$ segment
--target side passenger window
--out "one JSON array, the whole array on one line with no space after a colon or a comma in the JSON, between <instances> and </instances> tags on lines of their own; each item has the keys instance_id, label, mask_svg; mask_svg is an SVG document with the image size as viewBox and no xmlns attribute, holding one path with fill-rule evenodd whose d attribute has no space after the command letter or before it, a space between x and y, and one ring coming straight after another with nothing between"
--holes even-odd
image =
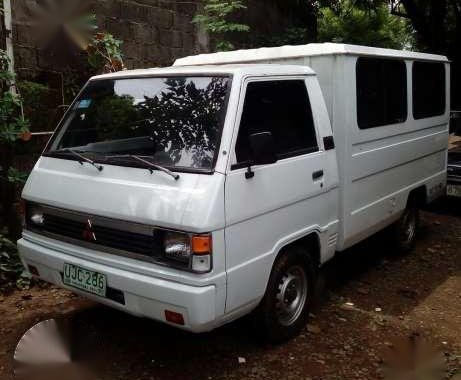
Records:
<instances>
[{"instance_id":1,"label":"side passenger window","mask_svg":"<svg viewBox=\"0 0 461 380\"><path fill-rule=\"evenodd\" d=\"M304 80L281 80L277 81L253 82L248 84L240 127L236 145L237 163L243 163L251 160L251 155L248 138L251 134L259 132L271 132L276 143L277 153L279 159L311 152L318 150L318 146L309 98Z\"/></svg>"},{"instance_id":2,"label":"side passenger window","mask_svg":"<svg viewBox=\"0 0 461 380\"><path fill-rule=\"evenodd\" d=\"M379 58L360 57L357 62L356 69L357 105L357 121L360 129L365 129L389 125L404 122L407 118L407 79L406 66L404 61Z\"/></svg>"},{"instance_id":3,"label":"side passenger window","mask_svg":"<svg viewBox=\"0 0 461 380\"><path fill-rule=\"evenodd\" d=\"M413 114L415 119L419 119L442 115L445 113L446 107L446 98L445 67L443 63L425 62L413 62Z\"/></svg>"}]
</instances>

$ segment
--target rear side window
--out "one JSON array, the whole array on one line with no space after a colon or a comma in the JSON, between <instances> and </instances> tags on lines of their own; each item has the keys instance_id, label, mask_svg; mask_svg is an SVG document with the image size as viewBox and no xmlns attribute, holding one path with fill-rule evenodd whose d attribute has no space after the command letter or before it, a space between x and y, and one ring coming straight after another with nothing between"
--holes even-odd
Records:
<instances>
[{"instance_id":1,"label":"rear side window","mask_svg":"<svg viewBox=\"0 0 461 380\"><path fill-rule=\"evenodd\" d=\"M413 79L413 115L415 119L419 119L442 115L445 113L446 107L446 94L445 71L445 67L443 63L424 62L414 62L412 75Z\"/></svg>"},{"instance_id":2,"label":"rear side window","mask_svg":"<svg viewBox=\"0 0 461 380\"><path fill-rule=\"evenodd\" d=\"M365 58L359 58L357 62L356 69L357 105L357 118L359 129L365 129L405 122L407 116L407 81L406 66L404 61L387 59Z\"/></svg>"},{"instance_id":3,"label":"rear side window","mask_svg":"<svg viewBox=\"0 0 461 380\"><path fill-rule=\"evenodd\" d=\"M308 94L304 80L281 80L277 81L252 82L248 84L239 132L236 144L237 163L243 163L249 161L251 157L248 137L253 133L264 132L271 132L275 139L278 157L283 158L306 153L318 150L315 128Z\"/></svg>"}]
</instances>

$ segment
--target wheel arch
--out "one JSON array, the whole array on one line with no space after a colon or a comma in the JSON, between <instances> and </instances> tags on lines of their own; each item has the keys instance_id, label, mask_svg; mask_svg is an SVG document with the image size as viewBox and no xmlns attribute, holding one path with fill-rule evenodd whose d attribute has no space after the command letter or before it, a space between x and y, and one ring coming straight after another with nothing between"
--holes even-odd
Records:
<instances>
[{"instance_id":1,"label":"wheel arch","mask_svg":"<svg viewBox=\"0 0 461 380\"><path fill-rule=\"evenodd\" d=\"M427 195L427 189L425 185L422 185L410 191L408 195L407 202L407 206L415 206L419 208L420 208L426 205L427 203L428 196Z\"/></svg>"},{"instance_id":2,"label":"wheel arch","mask_svg":"<svg viewBox=\"0 0 461 380\"><path fill-rule=\"evenodd\" d=\"M274 265L278 258L286 252L293 247L300 247L306 250L306 254L310 256L313 260L316 268L320 267L321 261L321 242L319 234L317 231L312 231L307 234L293 241L289 242L280 248L273 262L272 266Z\"/></svg>"}]
</instances>

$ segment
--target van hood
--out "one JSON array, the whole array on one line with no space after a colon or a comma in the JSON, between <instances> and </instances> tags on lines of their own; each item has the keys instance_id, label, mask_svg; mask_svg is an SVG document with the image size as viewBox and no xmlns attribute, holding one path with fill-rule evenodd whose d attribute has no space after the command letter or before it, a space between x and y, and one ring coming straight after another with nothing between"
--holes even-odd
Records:
<instances>
[{"instance_id":1,"label":"van hood","mask_svg":"<svg viewBox=\"0 0 461 380\"><path fill-rule=\"evenodd\" d=\"M180 178L177 182L170 176L157 170L151 174L148 169L132 168L104 164L104 170L100 172L90 165L85 163L81 166L77 161L47 157L41 157L36 164L23 190L23 198L29 201L74 211L161 227L193 232L210 232L224 228L224 190L225 176L217 172L211 175L188 173L180 173Z\"/></svg>"}]
</instances>

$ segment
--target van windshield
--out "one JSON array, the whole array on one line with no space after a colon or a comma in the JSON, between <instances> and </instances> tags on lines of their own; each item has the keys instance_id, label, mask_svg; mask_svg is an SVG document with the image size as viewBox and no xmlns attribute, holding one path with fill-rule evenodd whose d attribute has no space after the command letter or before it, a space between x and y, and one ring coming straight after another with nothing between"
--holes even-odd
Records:
<instances>
[{"instance_id":1,"label":"van windshield","mask_svg":"<svg viewBox=\"0 0 461 380\"><path fill-rule=\"evenodd\" d=\"M162 78L157 77L97 80L89 82L76 101L53 138L45 155L71 159L75 159L68 151L72 150L81 153L95 161L132 166L139 166L139 161L126 159L123 164L123 157L127 158L134 155L142 157L150 162L175 170L186 169L212 170L215 163L216 153L219 148L221 134L227 106L227 95L230 84L230 77L189 77L181 76Z\"/></svg>"}]
</instances>

